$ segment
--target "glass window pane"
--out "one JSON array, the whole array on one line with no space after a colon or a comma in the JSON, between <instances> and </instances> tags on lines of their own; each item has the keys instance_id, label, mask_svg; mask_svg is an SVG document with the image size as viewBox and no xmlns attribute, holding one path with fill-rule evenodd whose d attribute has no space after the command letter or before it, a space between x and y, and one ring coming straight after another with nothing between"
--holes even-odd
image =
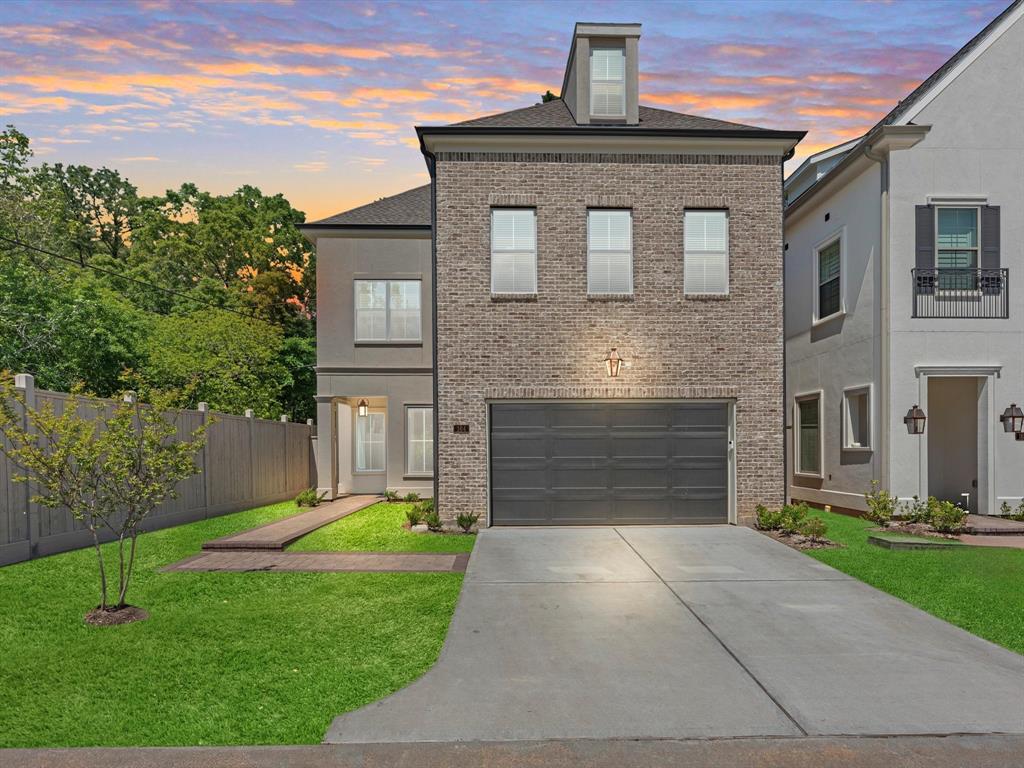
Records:
<instances>
[{"instance_id":1,"label":"glass window pane","mask_svg":"<svg viewBox=\"0 0 1024 768\"><path fill-rule=\"evenodd\" d=\"M820 452L819 399L800 401L798 405L799 421L798 443L799 447L799 472L814 474L820 473Z\"/></svg>"},{"instance_id":2,"label":"glass window pane","mask_svg":"<svg viewBox=\"0 0 1024 768\"><path fill-rule=\"evenodd\" d=\"M410 473L419 474L433 474L433 409L429 407L412 407L407 409L407 468Z\"/></svg>"},{"instance_id":3,"label":"glass window pane","mask_svg":"<svg viewBox=\"0 0 1024 768\"><path fill-rule=\"evenodd\" d=\"M829 282L819 286L819 318L826 318L840 311L841 306L840 297L840 279L837 277Z\"/></svg>"},{"instance_id":4,"label":"glass window pane","mask_svg":"<svg viewBox=\"0 0 1024 768\"><path fill-rule=\"evenodd\" d=\"M684 215L684 251L721 252L727 250L727 216L725 211L686 211Z\"/></svg>"},{"instance_id":5,"label":"glass window pane","mask_svg":"<svg viewBox=\"0 0 1024 768\"><path fill-rule=\"evenodd\" d=\"M978 244L978 225L977 220L978 208L939 208L937 213L938 227L938 235L937 244L939 249L977 248Z\"/></svg>"},{"instance_id":6,"label":"glass window pane","mask_svg":"<svg viewBox=\"0 0 1024 768\"><path fill-rule=\"evenodd\" d=\"M819 250L818 261L819 259L819 283L824 283L840 275L840 244L838 240Z\"/></svg>"},{"instance_id":7,"label":"glass window pane","mask_svg":"<svg viewBox=\"0 0 1024 768\"><path fill-rule=\"evenodd\" d=\"M627 210L591 210L588 214L588 222L589 246L590 250L610 250L629 251L631 247L631 212Z\"/></svg>"},{"instance_id":8,"label":"glass window pane","mask_svg":"<svg viewBox=\"0 0 1024 768\"><path fill-rule=\"evenodd\" d=\"M356 471L384 471L386 459L385 454L385 413L370 413L365 416L357 417L356 426Z\"/></svg>"}]
</instances>

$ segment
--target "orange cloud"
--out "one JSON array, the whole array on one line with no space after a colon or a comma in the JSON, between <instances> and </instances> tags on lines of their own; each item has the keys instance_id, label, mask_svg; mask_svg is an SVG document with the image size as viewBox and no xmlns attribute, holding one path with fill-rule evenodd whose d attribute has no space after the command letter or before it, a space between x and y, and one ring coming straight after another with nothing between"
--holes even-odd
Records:
<instances>
[{"instance_id":1,"label":"orange cloud","mask_svg":"<svg viewBox=\"0 0 1024 768\"><path fill-rule=\"evenodd\" d=\"M760 58L768 55L768 50L764 47L749 45L724 44L718 46L714 49L716 53L723 55L744 56Z\"/></svg>"},{"instance_id":2,"label":"orange cloud","mask_svg":"<svg viewBox=\"0 0 1024 768\"><path fill-rule=\"evenodd\" d=\"M372 101L380 103L405 103L423 101L435 98L434 94L428 91L405 88L371 87L359 87L354 90L346 97L341 99L340 103L346 106L357 106L367 101Z\"/></svg>"},{"instance_id":3,"label":"orange cloud","mask_svg":"<svg viewBox=\"0 0 1024 768\"><path fill-rule=\"evenodd\" d=\"M753 108L765 106L773 102L775 98L766 96L754 96L742 94L702 94L682 92L674 93L652 94L646 95L645 100L656 104L672 106L684 105L690 108L704 110L729 110Z\"/></svg>"},{"instance_id":4,"label":"orange cloud","mask_svg":"<svg viewBox=\"0 0 1024 768\"><path fill-rule=\"evenodd\" d=\"M810 106L808 107L801 107L797 109L798 114L807 116L824 117L831 117L843 119L870 119L876 116L876 113L872 111L839 107Z\"/></svg>"}]
</instances>

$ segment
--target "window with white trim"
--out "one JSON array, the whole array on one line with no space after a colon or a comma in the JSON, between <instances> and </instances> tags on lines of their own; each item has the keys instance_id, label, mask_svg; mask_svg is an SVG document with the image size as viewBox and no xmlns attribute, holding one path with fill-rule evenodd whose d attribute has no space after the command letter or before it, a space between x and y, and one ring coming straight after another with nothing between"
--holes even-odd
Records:
<instances>
[{"instance_id":1,"label":"window with white trim","mask_svg":"<svg viewBox=\"0 0 1024 768\"><path fill-rule=\"evenodd\" d=\"M860 387L845 390L843 404L843 448L849 450L869 450L871 446L871 408L870 387Z\"/></svg>"},{"instance_id":2,"label":"window with white trim","mask_svg":"<svg viewBox=\"0 0 1024 768\"><path fill-rule=\"evenodd\" d=\"M433 435L433 408L429 406L409 406L406 410L407 426L406 430L407 448L406 468L409 475L432 475L434 466L433 455L434 440Z\"/></svg>"},{"instance_id":3,"label":"window with white trim","mask_svg":"<svg viewBox=\"0 0 1024 768\"><path fill-rule=\"evenodd\" d=\"M686 210L684 214L684 294L713 294L724 295L729 293L728 214L723 210Z\"/></svg>"},{"instance_id":4,"label":"window with white trim","mask_svg":"<svg viewBox=\"0 0 1024 768\"><path fill-rule=\"evenodd\" d=\"M816 279L815 320L821 320L839 314L842 310L842 238L838 236L825 244L815 248Z\"/></svg>"},{"instance_id":5,"label":"window with white trim","mask_svg":"<svg viewBox=\"0 0 1024 768\"><path fill-rule=\"evenodd\" d=\"M633 290L632 273L632 249L631 210L588 210L588 293L593 295L608 294L631 294Z\"/></svg>"},{"instance_id":6,"label":"window with white trim","mask_svg":"<svg viewBox=\"0 0 1024 768\"><path fill-rule=\"evenodd\" d=\"M354 280L355 300L355 342L418 342L422 341L421 324L421 280Z\"/></svg>"},{"instance_id":7,"label":"window with white trim","mask_svg":"<svg viewBox=\"0 0 1024 768\"><path fill-rule=\"evenodd\" d=\"M821 398L820 392L796 398L795 419L795 440L796 470L798 474L817 476L821 476L822 437Z\"/></svg>"},{"instance_id":8,"label":"window with white trim","mask_svg":"<svg viewBox=\"0 0 1024 768\"><path fill-rule=\"evenodd\" d=\"M381 412L369 412L364 416L356 416L355 469L359 472L383 472L386 468L385 437L385 414Z\"/></svg>"},{"instance_id":9,"label":"window with white trim","mask_svg":"<svg viewBox=\"0 0 1024 768\"><path fill-rule=\"evenodd\" d=\"M626 89L625 84L626 55L623 47L593 47L590 51L591 76L590 80L591 108L591 116L625 118Z\"/></svg>"},{"instance_id":10,"label":"window with white trim","mask_svg":"<svg viewBox=\"0 0 1024 768\"><path fill-rule=\"evenodd\" d=\"M536 294L537 288L536 212L532 209L492 209L491 220L491 293L496 294Z\"/></svg>"}]
</instances>

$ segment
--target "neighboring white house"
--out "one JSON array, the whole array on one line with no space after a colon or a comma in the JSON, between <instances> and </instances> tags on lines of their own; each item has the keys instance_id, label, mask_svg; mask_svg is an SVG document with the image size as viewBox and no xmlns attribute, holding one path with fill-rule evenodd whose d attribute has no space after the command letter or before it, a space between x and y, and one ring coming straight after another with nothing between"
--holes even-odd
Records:
<instances>
[{"instance_id":1,"label":"neighboring white house","mask_svg":"<svg viewBox=\"0 0 1024 768\"><path fill-rule=\"evenodd\" d=\"M788 491L790 498L855 510L866 509L863 496L873 480L901 498L933 496L958 502L981 514L996 514L1004 500L1015 506L1024 494L1024 440L1005 430L1000 415L1013 403L1024 405L1024 24L1024 6L1017 0L862 138L812 156L787 180L785 298L787 371ZM924 434L911 434L903 419L915 405L926 415Z\"/></svg>"}]
</instances>

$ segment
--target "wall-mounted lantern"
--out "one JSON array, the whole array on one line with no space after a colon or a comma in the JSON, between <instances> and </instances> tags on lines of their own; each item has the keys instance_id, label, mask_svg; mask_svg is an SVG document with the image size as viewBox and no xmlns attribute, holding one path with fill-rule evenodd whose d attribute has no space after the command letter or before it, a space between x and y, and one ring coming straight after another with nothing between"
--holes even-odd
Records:
<instances>
[{"instance_id":1,"label":"wall-mounted lantern","mask_svg":"<svg viewBox=\"0 0 1024 768\"><path fill-rule=\"evenodd\" d=\"M1005 432L1019 433L1024 432L1024 411L1013 402L1004 411L1000 417Z\"/></svg>"},{"instance_id":2,"label":"wall-mounted lantern","mask_svg":"<svg viewBox=\"0 0 1024 768\"><path fill-rule=\"evenodd\" d=\"M614 378L618 376L621 368L624 361L617 352L617 348L611 348L608 353L604 361L606 365L606 369L609 376Z\"/></svg>"},{"instance_id":3,"label":"wall-mounted lantern","mask_svg":"<svg viewBox=\"0 0 1024 768\"><path fill-rule=\"evenodd\" d=\"M1016 433L1015 434L1015 440L1024 442L1024 432L1018 432Z\"/></svg>"},{"instance_id":4,"label":"wall-mounted lantern","mask_svg":"<svg viewBox=\"0 0 1024 768\"><path fill-rule=\"evenodd\" d=\"M919 405L915 404L907 413L903 421L907 425L908 433L919 435L925 433L926 415Z\"/></svg>"},{"instance_id":5,"label":"wall-mounted lantern","mask_svg":"<svg viewBox=\"0 0 1024 768\"><path fill-rule=\"evenodd\" d=\"M368 415L368 409L369 405L367 400L364 398L359 401L357 407L357 413L359 417L364 417Z\"/></svg>"}]
</instances>

